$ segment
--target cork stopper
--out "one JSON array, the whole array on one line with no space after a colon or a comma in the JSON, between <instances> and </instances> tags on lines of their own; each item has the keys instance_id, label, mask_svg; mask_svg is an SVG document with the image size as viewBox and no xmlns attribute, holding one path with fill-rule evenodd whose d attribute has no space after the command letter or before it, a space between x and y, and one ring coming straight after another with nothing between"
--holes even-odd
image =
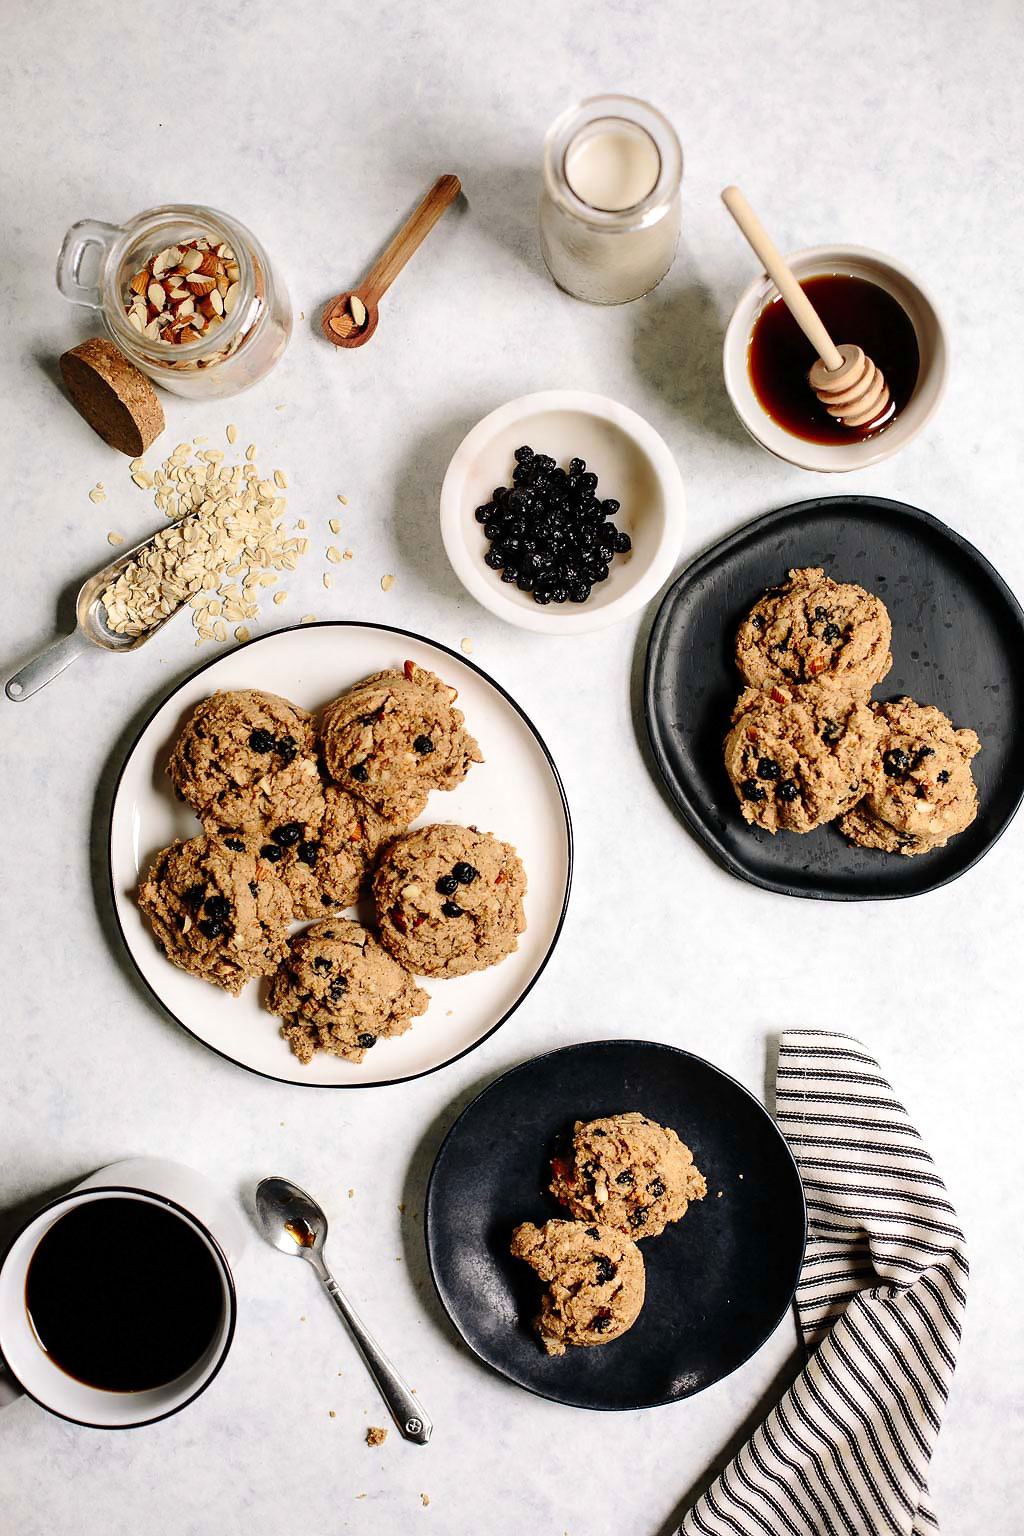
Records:
<instances>
[{"instance_id":1,"label":"cork stopper","mask_svg":"<svg viewBox=\"0 0 1024 1536\"><path fill-rule=\"evenodd\" d=\"M101 338L91 338L60 356L60 369L71 401L90 426L111 446L132 458L140 457L165 428L163 410L151 381L110 342Z\"/></svg>"}]
</instances>

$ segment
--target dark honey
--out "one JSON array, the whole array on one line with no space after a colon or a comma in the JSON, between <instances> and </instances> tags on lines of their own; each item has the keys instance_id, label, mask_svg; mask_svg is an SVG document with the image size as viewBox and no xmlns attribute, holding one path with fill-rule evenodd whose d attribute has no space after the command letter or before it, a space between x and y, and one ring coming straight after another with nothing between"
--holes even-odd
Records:
<instances>
[{"instance_id":1,"label":"dark honey","mask_svg":"<svg viewBox=\"0 0 1024 1536\"><path fill-rule=\"evenodd\" d=\"M38 1341L57 1366L86 1385L112 1392L141 1392L173 1381L198 1362L214 1338L224 1310L224 1296L219 1267L205 1241L173 1211L138 1199L107 1197L79 1204L52 1224L38 1244L27 1270L25 1305Z\"/></svg>"},{"instance_id":2,"label":"dark honey","mask_svg":"<svg viewBox=\"0 0 1024 1536\"><path fill-rule=\"evenodd\" d=\"M763 408L778 425L795 436L817 443L849 442L879 433L907 405L917 383L920 359L914 326L905 310L886 290L866 280L839 273L805 278L801 284L835 342L857 344L882 372L891 392L887 413L866 427L850 429L831 417L808 384L808 372L818 356L779 297L765 306L755 323L748 349L748 368L753 389Z\"/></svg>"}]
</instances>

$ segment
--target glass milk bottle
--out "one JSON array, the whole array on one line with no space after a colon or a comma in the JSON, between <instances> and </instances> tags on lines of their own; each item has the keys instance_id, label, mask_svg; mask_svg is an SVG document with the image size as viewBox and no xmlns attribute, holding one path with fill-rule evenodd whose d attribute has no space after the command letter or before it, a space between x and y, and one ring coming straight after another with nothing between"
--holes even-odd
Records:
<instances>
[{"instance_id":1,"label":"glass milk bottle","mask_svg":"<svg viewBox=\"0 0 1024 1536\"><path fill-rule=\"evenodd\" d=\"M543 257L556 283L571 295L595 303L613 304L627 302L651 290L666 274L674 260L680 229L682 150L669 121L651 105L629 96L608 95L588 99L564 112L551 127L545 139L540 207L540 238Z\"/></svg>"}]
</instances>

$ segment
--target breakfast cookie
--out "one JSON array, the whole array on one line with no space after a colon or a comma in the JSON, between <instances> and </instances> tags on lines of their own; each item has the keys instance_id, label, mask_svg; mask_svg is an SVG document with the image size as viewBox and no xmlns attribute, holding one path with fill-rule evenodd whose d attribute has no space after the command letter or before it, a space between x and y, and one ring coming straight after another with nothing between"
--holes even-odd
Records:
<instances>
[{"instance_id":1,"label":"breakfast cookie","mask_svg":"<svg viewBox=\"0 0 1024 1536\"><path fill-rule=\"evenodd\" d=\"M372 934L355 921L336 917L323 920L293 937L272 983L267 1007L283 1019L281 1034L304 1064L319 1050L359 1062L379 1039L402 1035L429 1004L428 994L416 986L410 974L381 947Z\"/></svg>"},{"instance_id":2,"label":"breakfast cookie","mask_svg":"<svg viewBox=\"0 0 1024 1536\"><path fill-rule=\"evenodd\" d=\"M207 834L220 838L229 849L249 852L271 864L276 875L289 887L296 918L322 918L327 910L341 910L354 904L369 886L372 863L381 848L405 830L405 823L387 820L337 786L329 785L324 788L324 815L314 822L287 822L269 830L262 828L249 831L207 826Z\"/></svg>"},{"instance_id":3,"label":"breakfast cookie","mask_svg":"<svg viewBox=\"0 0 1024 1536\"><path fill-rule=\"evenodd\" d=\"M514 848L489 834L451 824L435 824L401 837L385 851L373 880L374 898L382 943L412 972L426 976L454 977L495 965L513 952L526 925L522 904L527 884L525 872Z\"/></svg>"},{"instance_id":4,"label":"breakfast cookie","mask_svg":"<svg viewBox=\"0 0 1024 1536\"><path fill-rule=\"evenodd\" d=\"M794 684L831 681L851 693L864 696L891 670L891 620L881 600L858 585L836 583L819 568L790 569L788 582L764 594L740 626L735 645L736 662L745 680L755 687L768 687L774 682Z\"/></svg>"},{"instance_id":5,"label":"breakfast cookie","mask_svg":"<svg viewBox=\"0 0 1024 1536\"><path fill-rule=\"evenodd\" d=\"M661 1126L634 1111L575 1124L570 1156L553 1159L551 1191L578 1221L598 1221L636 1240L661 1234L667 1224L682 1219L691 1201L705 1198L706 1180L694 1163L691 1151L672 1129Z\"/></svg>"},{"instance_id":6,"label":"breakfast cookie","mask_svg":"<svg viewBox=\"0 0 1024 1536\"><path fill-rule=\"evenodd\" d=\"M271 830L284 824L316 822L323 814L323 794L315 752L315 727L311 716L282 698L255 689L212 694L196 707L174 746L167 770L178 796L192 807L202 821L222 827Z\"/></svg>"},{"instance_id":7,"label":"breakfast cookie","mask_svg":"<svg viewBox=\"0 0 1024 1536\"><path fill-rule=\"evenodd\" d=\"M873 706L881 731L870 770L868 790L863 800L843 817L839 828L853 844L912 856L942 847L974 821L979 799L969 763L981 748L977 734L969 728L955 729L947 716L935 706L923 706L906 697Z\"/></svg>"},{"instance_id":8,"label":"breakfast cookie","mask_svg":"<svg viewBox=\"0 0 1024 1536\"><path fill-rule=\"evenodd\" d=\"M387 817L410 822L424 810L430 790L452 790L464 779L471 764L484 761L477 743L464 728L464 716L453 704L458 692L428 670L406 661L404 670L381 671L355 686L325 709L320 727L324 761L330 777Z\"/></svg>"},{"instance_id":9,"label":"breakfast cookie","mask_svg":"<svg viewBox=\"0 0 1024 1536\"><path fill-rule=\"evenodd\" d=\"M293 903L287 889L267 865L250 854L229 849L219 840L200 836L186 842L176 841L158 855L138 894L139 905L152 926L159 945L172 964L238 995L250 978L274 972L285 950Z\"/></svg>"},{"instance_id":10,"label":"breakfast cookie","mask_svg":"<svg viewBox=\"0 0 1024 1536\"><path fill-rule=\"evenodd\" d=\"M733 726L725 740L725 764L746 821L774 834L779 828L804 833L835 818L863 796L878 736L878 723L868 702L827 685L773 686L767 691L747 687L733 710Z\"/></svg>"},{"instance_id":11,"label":"breakfast cookie","mask_svg":"<svg viewBox=\"0 0 1024 1536\"><path fill-rule=\"evenodd\" d=\"M634 1242L608 1225L553 1219L540 1228L529 1222L515 1228L510 1248L512 1255L527 1262L547 1288L541 1298L541 1310L532 1323L547 1354L564 1355L567 1345L592 1346L607 1343L628 1331L641 1311L645 1293L645 1270L642 1255Z\"/></svg>"}]
</instances>

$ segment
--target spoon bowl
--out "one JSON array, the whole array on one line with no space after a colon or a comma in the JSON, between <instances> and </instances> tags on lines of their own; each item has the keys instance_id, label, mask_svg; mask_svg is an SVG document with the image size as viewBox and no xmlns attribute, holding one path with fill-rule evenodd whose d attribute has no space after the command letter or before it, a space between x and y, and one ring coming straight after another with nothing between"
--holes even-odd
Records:
<instances>
[{"instance_id":1,"label":"spoon bowl","mask_svg":"<svg viewBox=\"0 0 1024 1536\"><path fill-rule=\"evenodd\" d=\"M270 1244L285 1254L307 1258L322 1254L328 1231L327 1217L314 1198L291 1181L279 1176L271 1176L260 1181L255 1194L255 1209L261 1233Z\"/></svg>"},{"instance_id":2,"label":"spoon bowl","mask_svg":"<svg viewBox=\"0 0 1024 1536\"><path fill-rule=\"evenodd\" d=\"M364 290L354 289L340 294L329 302L322 313L321 326L326 339L338 346L351 349L363 346L373 335L379 322L379 307L373 296ZM360 326L353 318L350 301L354 297L362 304L366 312L366 318Z\"/></svg>"}]
</instances>

